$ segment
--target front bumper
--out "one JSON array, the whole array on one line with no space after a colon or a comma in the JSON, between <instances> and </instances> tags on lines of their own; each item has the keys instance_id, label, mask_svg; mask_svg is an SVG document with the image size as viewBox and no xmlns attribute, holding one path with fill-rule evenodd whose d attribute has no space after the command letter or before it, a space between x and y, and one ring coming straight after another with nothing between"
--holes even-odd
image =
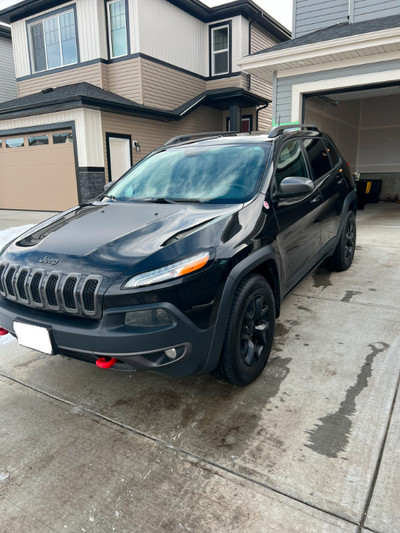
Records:
<instances>
[{"instance_id":1,"label":"front bumper","mask_svg":"<svg viewBox=\"0 0 400 533\"><path fill-rule=\"evenodd\" d=\"M64 355L94 363L100 357L113 357L117 359L114 369L129 371L143 369L152 370L169 375L184 376L202 371L208 358L214 327L204 330L199 328L172 304L165 302L149 305L113 308L106 309L101 320L94 320L57 314L31 308L0 298L0 325L14 335L14 320L48 328L54 353ZM168 326L158 327L142 327L125 325L125 314L133 311L154 309L163 308L173 319L174 323ZM165 352L174 348L176 351L176 359L170 359Z\"/></svg>"}]
</instances>

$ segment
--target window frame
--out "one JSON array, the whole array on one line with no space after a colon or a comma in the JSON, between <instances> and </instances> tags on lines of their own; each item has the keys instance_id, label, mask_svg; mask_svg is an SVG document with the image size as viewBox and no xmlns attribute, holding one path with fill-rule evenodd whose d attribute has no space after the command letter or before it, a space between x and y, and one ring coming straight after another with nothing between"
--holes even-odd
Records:
<instances>
[{"instance_id":1,"label":"window frame","mask_svg":"<svg viewBox=\"0 0 400 533\"><path fill-rule=\"evenodd\" d=\"M332 164L329 153L326 149L327 147L324 138L320 137L302 137L302 146L306 159L310 176L310 178L318 187L321 183L329 174L335 168ZM322 145L325 147L325 151L327 151L327 156L330 167L331 166L330 170L329 170L322 175L318 177L316 177L312 163L307 149L305 143L308 140L312 140L321 141Z\"/></svg>"},{"instance_id":2,"label":"window frame","mask_svg":"<svg viewBox=\"0 0 400 533\"><path fill-rule=\"evenodd\" d=\"M29 55L30 69L32 75L39 74L75 66L80 64L80 57L79 38L77 22L76 4L72 4L62 8L58 9L31 19L25 21ZM57 17L59 37L61 37L60 28L59 17L68 12L72 12L74 19L75 40L76 50L76 62L65 64L63 63L58 66L52 67L48 67L46 43L44 47L46 62L46 68L42 70L35 70L35 64L34 49L31 28L40 23L43 25L45 20ZM60 56L63 61L61 38L60 40Z\"/></svg>"},{"instance_id":3,"label":"window frame","mask_svg":"<svg viewBox=\"0 0 400 533\"><path fill-rule=\"evenodd\" d=\"M109 60L113 60L121 58L130 55L130 37L129 14L129 9L128 0L123 0L125 4L125 25L127 45L127 49L126 53L121 55L115 56L112 55L112 42L111 35L110 12L110 5L118 2L122 0L106 0L105 1L106 23L107 38L107 42L108 56Z\"/></svg>"},{"instance_id":4,"label":"window frame","mask_svg":"<svg viewBox=\"0 0 400 533\"><path fill-rule=\"evenodd\" d=\"M210 77L216 78L219 77L224 77L232 73L232 20L221 22L215 24L209 25L209 67ZM214 60L215 54L213 48L213 35L215 30L221 29L227 27L228 29L228 49L221 50L217 51L220 53L228 51L228 70L223 73L215 73L215 64Z\"/></svg>"}]
</instances>

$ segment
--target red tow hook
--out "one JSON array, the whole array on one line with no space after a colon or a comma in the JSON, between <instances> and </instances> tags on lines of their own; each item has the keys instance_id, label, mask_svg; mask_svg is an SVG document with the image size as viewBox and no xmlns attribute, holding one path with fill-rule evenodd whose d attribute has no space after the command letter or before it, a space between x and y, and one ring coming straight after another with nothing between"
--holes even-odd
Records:
<instances>
[{"instance_id":1,"label":"red tow hook","mask_svg":"<svg viewBox=\"0 0 400 533\"><path fill-rule=\"evenodd\" d=\"M106 369L110 368L115 365L115 364L117 361L117 359L113 357L111 358L101 357L96 360L96 366L98 366L100 368Z\"/></svg>"},{"instance_id":2,"label":"red tow hook","mask_svg":"<svg viewBox=\"0 0 400 533\"><path fill-rule=\"evenodd\" d=\"M1 326L0 329L0 336L4 336L8 334L9 332L3 328Z\"/></svg>"}]
</instances>

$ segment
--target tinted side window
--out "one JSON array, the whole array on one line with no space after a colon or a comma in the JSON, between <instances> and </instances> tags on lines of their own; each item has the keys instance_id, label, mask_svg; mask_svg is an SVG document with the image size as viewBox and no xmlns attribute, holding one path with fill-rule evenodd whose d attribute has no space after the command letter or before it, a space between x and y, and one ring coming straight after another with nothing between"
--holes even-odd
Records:
<instances>
[{"instance_id":1,"label":"tinted side window","mask_svg":"<svg viewBox=\"0 0 400 533\"><path fill-rule=\"evenodd\" d=\"M299 141L294 140L286 143L281 150L276 165L276 170L275 175L278 186L285 177L308 177L307 167Z\"/></svg>"},{"instance_id":2,"label":"tinted side window","mask_svg":"<svg viewBox=\"0 0 400 533\"><path fill-rule=\"evenodd\" d=\"M331 165L329 159L328 153L321 139L306 139L303 141L307 152L314 175L315 180L316 180L331 170Z\"/></svg>"},{"instance_id":3,"label":"tinted side window","mask_svg":"<svg viewBox=\"0 0 400 533\"><path fill-rule=\"evenodd\" d=\"M332 144L332 143L326 140L325 143L327 147L327 151L329 154L332 166L334 167L338 164L340 159L338 154L335 148Z\"/></svg>"}]
</instances>

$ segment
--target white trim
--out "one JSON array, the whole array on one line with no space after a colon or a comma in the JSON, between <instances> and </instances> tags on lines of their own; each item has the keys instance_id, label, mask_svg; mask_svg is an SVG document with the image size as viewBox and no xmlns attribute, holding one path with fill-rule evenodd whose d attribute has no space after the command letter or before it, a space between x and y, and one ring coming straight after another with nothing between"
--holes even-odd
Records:
<instances>
[{"instance_id":1,"label":"white trim","mask_svg":"<svg viewBox=\"0 0 400 533\"><path fill-rule=\"evenodd\" d=\"M254 68L268 67L272 70L278 69L280 64L299 61L303 61L306 59L314 59L323 57L327 55L336 54L385 45L397 43L400 41L400 27L390 29L355 35L342 38L329 40L296 47L267 52L253 56L247 56L237 63L243 70L250 70Z\"/></svg>"},{"instance_id":2,"label":"white trim","mask_svg":"<svg viewBox=\"0 0 400 533\"><path fill-rule=\"evenodd\" d=\"M276 71L278 79L289 77L318 72L345 68L349 67L388 61L400 59L400 51L391 52L367 57L361 57L326 63L316 65L312 65L280 71Z\"/></svg>"},{"instance_id":3,"label":"white trim","mask_svg":"<svg viewBox=\"0 0 400 533\"><path fill-rule=\"evenodd\" d=\"M291 121L294 122L301 121L302 117L301 116L303 96L304 94L322 91L326 90L339 89L372 84L396 81L400 79L400 69L395 69L386 71L366 74L353 76L348 76L298 84L292 86L292 102Z\"/></svg>"}]
</instances>

